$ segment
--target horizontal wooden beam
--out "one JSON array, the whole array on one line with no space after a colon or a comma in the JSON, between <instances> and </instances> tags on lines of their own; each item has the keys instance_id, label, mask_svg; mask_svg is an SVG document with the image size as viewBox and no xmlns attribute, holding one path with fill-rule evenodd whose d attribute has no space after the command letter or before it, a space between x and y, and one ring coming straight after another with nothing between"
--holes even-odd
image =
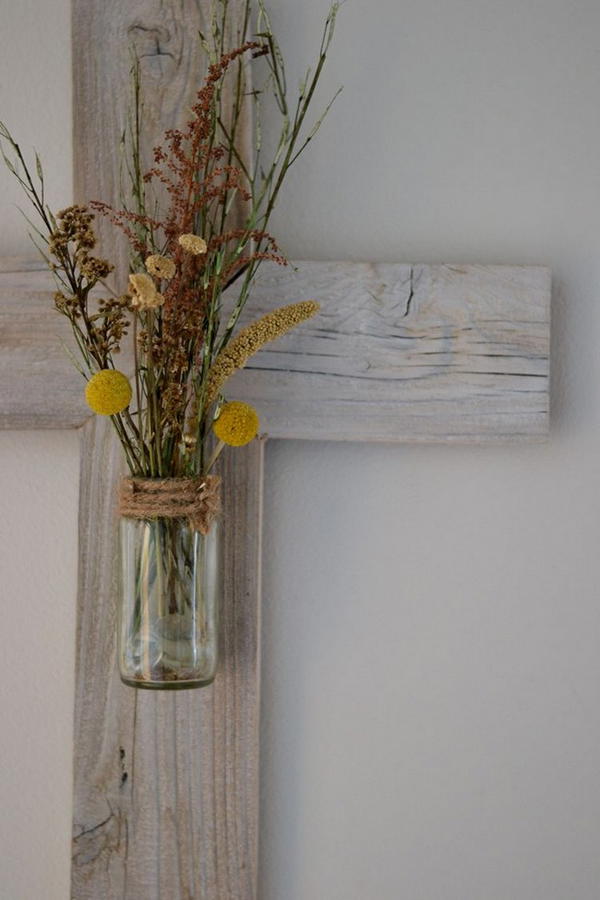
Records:
<instances>
[{"instance_id":1,"label":"horizontal wooden beam","mask_svg":"<svg viewBox=\"0 0 600 900\"><path fill-rule=\"evenodd\" d=\"M321 314L288 336L266 347L227 387L228 395L256 404L269 437L414 442L473 442L544 439L549 428L550 271L542 267L458 265L414 265L308 261L296 263L296 270L264 267L256 282L248 320L283 303L310 297L322 302Z\"/></svg>"},{"instance_id":2,"label":"horizontal wooden beam","mask_svg":"<svg viewBox=\"0 0 600 900\"><path fill-rule=\"evenodd\" d=\"M70 359L66 347L73 348L73 339L68 322L55 310L53 300L54 280L42 262L3 258L0 262L0 421L0 429L71 429L83 425L90 415L83 398L83 380Z\"/></svg>"},{"instance_id":3,"label":"horizontal wooden beam","mask_svg":"<svg viewBox=\"0 0 600 900\"><path fill-rule=\"evenodd\" d=\"M549 429L550 270L536 267L377 264L309 261L284 269L266 265L259 274L245 322L283 303L312 296L322 302L322 314L284 338L264 348L227 386L228 395L257 405L264 429L270 437L412 442L448 441L473 442L544 439ZM28 265L5 263L0 270L0 376L3 388L0 400L0 426L11 428L65 428L81 426L89 415L83 400L81 377L74 369L66 351L70 341L68 325L53 309L51 276Z\"/></svg>"}]
</instances>

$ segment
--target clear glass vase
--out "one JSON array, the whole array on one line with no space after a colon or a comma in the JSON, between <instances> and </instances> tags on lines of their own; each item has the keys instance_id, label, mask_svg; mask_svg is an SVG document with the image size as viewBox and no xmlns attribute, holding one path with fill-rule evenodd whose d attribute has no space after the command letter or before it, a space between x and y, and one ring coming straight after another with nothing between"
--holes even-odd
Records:
<instances>
[{"instance_id":1,"label":"clear glass vase","mask_svg":"<svg viewBox=\"0 0 600 900\"><path fill-rule=\"evenodd\" d=\"M121 591L118 630L118 651L121 680L129 685L141 688L170 690L200 687L211 683L215 677L218 651L218 618L221 595L221 570L219 526L215 520L206 536L191 529L186 519L158 518L153 520L122 517L121 522Z\"/></svg>"}]
</instances>

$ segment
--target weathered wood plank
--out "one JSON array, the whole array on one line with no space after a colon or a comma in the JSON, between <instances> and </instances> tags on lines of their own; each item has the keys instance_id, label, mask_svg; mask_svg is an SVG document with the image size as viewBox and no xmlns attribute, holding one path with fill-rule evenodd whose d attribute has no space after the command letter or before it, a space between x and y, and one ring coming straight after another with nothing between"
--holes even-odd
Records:
<instances>
[{"instance_id":1,"label":"weathered wood plank","mask_svg":"<svg viewBox=\"0 0 600 900\"><path fill-rule=\"evenodd\" d=\"M136 693L121 686L116 663L116 614L117 568L115 564L117 547L116 486L123 469L121 449L108 420L94 416L81 431L79 523L79 558L75 693L72 897L78 900L94 900L98 897L124 897L127 845L134 779L123 778L133 754L134 727L137 700Z\"/></svg>"},{"instance_id":2,"label":"weathered wood plank","mask_svg":"<svg viewBox=\"0 0 600 900\"><path fill-rule=\"evenodd\" d=\"M73 99L74 173L75 196L81 202L98 199L119 205L122 171L118 148L120 139L127 122L127 111L130 100L129 84L133 49L140 62L145 140L141 148L143 170L153 165L152 148L161 142L165 129L185 124L203 74L204 57L199 48L199 32L210 33L212 0L133 0L125 4L117 0L73 0L74 95ZM124 273L127 268L127 248L125 240L115 245L115 229L100 219L97 223L101 246L113 248L110 259L117 262L117 272ZM228 0L230 33L224 38L227 46L237 46L240 40L237 34L242 17L242 0ZM237 145L240 152L248 156L252 145L249 121L251 103L247 103L240 121Z\"/></svg>"},{"instance_id":3,"label":"weathered wood plank","mask_svg":"<svg viewBox=\"0 0 600 900\"><path fill-rule=\"evenodd\" d=\"M82 429L80 519L80 572L77 643L72 897L76 900L176 900L193 897L205 900L250 900L256 893L258 794L259 604L263 447L261 442L224 457L224 594L219 673L213 686L195 691L160 694L132 690L119 682L116 661L115 632L116 592L116 483L122 471L121 450L107 423L96 417Z\"/></svg>"},{"instance_id":4,"label":"weathered wood plank","mask_svg":"<svg viewBox=\"0 0 600 900\"><path fill-rule=\"evenodd\" d=\"M549 406L550 271L540 267L411 265L310 262L297 262L298 272L265 266L258 278L246 321L286 301L314 296L323 303L321 316L274 344L268 345L228 387L229 394L257 405L265 429L272 437L359 440L485 442L489 441L543 439L548 433ZM60 317L53 311L47 274L35 271L0 273L0 370L3 388L0 404L0 425L7 427L74 427L87 418L80 377L73 369L60 342L70 339Z\"/></svg>"},{"instance_id":5,"label":"weathered wood plank","mask_svg":"<svg viewBox=\"0 0 600 900\"><path fill-rule=\"evenodd\" d=\"M51 274L36 261L0 260L0 428L24 429L31 428L72 428L81 426L90 415L83 398L81 377L74 368L65 349L73 343L67 321L55 311L52 297L54 285Z\"/></svg>"},{"instance_id":6,"label":"weathered wood plank","mask_svg":"<svg viewBox=\"0 0 600 900\"><path fill-rule=\"evenodd\" d=\"M261 270L246 321L284 302L312 297L322 302L322 314L255 356L246 370L228 384L228 394L258 405L265 430L271 437L413 442L442 441L472 442L541 439L547 435L549 412L550 272L542 267L371 264L366 262L296 262L297 272L273 267Z\"/></svg>"},{"instance_id":7,"label":"weathered wood plank","mask_svg":"<svg viewBox=\"0 0 600 900\"><path fill-rule=\"evenodd\" d=\"M114 486L121 466L118 452L103 423L96 420L85 425L82 453L81 552L75 752L75 797L72 896L77 900L182 900L193 897L203 900L253 900L256 895L258 794L258 627L262 477L262 444L224 460L225 592L221 666L214 685L204 690L163 694L136 692L119 684L116 672L114 638ZM75 197L82 202L94 197L118 203L119 161L116 149L125 118L130 43L135 44L145 85L146 159L165 128L178 124L191 104L199 78L198 30L206 31L210 0L140 0L125 5L115 0L73 0ZM100 223L101 244L117 263L117 285L127 279L123 248L111 253L111 232ZM237 2L229 3L233 22Z\"/></svg>"}]
</instances>

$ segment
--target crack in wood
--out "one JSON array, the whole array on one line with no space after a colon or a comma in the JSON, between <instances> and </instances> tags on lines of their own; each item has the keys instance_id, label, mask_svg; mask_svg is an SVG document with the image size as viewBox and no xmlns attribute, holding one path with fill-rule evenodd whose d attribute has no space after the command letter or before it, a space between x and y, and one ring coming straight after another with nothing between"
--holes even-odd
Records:
<instances>
[{"instance_id":1,"label":"crack in wood","mask_svg":"<svg viewBox=\"0 0 600 900\"><path fill-rule=\"evenodd\" d=\"M72 863L74 867L83 869L102 857L106 852L110 853L118 848L120 841L120 815L108 804L111 810L108 816L100 822L92 826L79 826L82 830L73 837Z\"/></svg>"},{"instance_id":2,"label":"crack in wood","mask_svg":"<svg viewBox=\"0 0 600 900\"><path fill-rule=\"evenodd\" d=\"M547 382L548 374L517 372L483 371L465 370L456 368L459 364L454 362L450 368L446 363L440 372L431 372L426 376L418 375L412 376L409 370L422 368L428 370L436 368L434 364L422 365L414 363L405 368L407 373L404 377L369 375L355 373L326 371L313 369L299 369L263 366L248 368L254 373L269 372L292 375L296 378L303 376L318 376L327 379L343 379L350 382L354 380L395 384L410 381L419 381L425 378L451 378L457 376L488 376L507 378L539 378ZM367 361L366 363L367 369L375 366ZM468 390L465 394L465 398L470 395ZM252 391L251 384L248 392Z\"/></svg>"},{"instance_id":3,"label":"crack in wood","mask_svg":"<svg viewBox=\"0 0 600 900\"><path fill-rule=\"evenodd\" d=\"M408 317L415 294L414 277L414 266L410 265L409 286L409 292L403 317L405 318Z\"/></svg>"},{"instance_id":4,"label":"crack in wood","mask_svg":"<svg viewBox=\"0 0 600 900\"><path fill-rule=\"evenodd\" d=\"M102 821L93 826L88 827L80 826L75 826L81 828L81 830L78 834L74 836L73 840L76 841L80 840L83 836L89 835L95 832L106 825L114 816L114 812L110 812L108 816Z\"/></svg>"}]
</instances>

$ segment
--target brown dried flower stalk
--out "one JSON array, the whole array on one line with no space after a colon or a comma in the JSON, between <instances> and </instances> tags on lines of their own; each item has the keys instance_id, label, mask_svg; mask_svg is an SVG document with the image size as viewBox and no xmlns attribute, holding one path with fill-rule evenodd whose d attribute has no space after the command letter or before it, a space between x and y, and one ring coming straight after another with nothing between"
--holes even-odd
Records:
<instances>
[{"instance_id":1,"label":"brown dried flower stalk","mask_svg":"<svg viewBox=\"0 0 600 900\"><path fill-rule=\"evenodd\" d=\"M195 476L205 472L205 448L213 405L228 377L264 345L315 314L319 306L311 300L276 310L234 335L259 265L266 261L288 264L267 228L287 172L318 130L324 116L307 129L305 121L332 39L338 4L334 2L327 17L316 64L301 85L294 104L287 95L283 56L272 31L263 0L242 0L241 28L230 26L236 5L218 3L217 24L201 43L209 63L187 122L166 132L162 143L153 150L149 169L142 162L144 116L139 63L133 66L134 105L126 135L126 171L130 180L131 200L118 210L103 201L69 207L54 216L45 202L44 176L38 155L33 175L10 132L0 123L0 144L10 150L5 162L29 198L42 225L32 225L37 245L57 279L56 308L69 319L83 362L81 370L86 379L102 371L116 371L115 360L130 326L135 368L131 404L112 416L132 474L152 477ZM93 210L106 217L127 239L130 251L129 282L113 289L105 282L114 270L109 260L94 254L96 241ZM266 160L257 123L254 160L243 157L238 146L248 104L256 103L253 121L259 123L259 97L263 103L270 92L281 128L271 160ZM222 295L235 284L236 299L226 323L221 323ZM246 78L250 65L267 74L266 89L260 88L261 76L251 89ZM257 39L247 40L253 4L257 6ZM239 46L228 48L226 34L236 33Z\"/></svg>"}]
</instances>

